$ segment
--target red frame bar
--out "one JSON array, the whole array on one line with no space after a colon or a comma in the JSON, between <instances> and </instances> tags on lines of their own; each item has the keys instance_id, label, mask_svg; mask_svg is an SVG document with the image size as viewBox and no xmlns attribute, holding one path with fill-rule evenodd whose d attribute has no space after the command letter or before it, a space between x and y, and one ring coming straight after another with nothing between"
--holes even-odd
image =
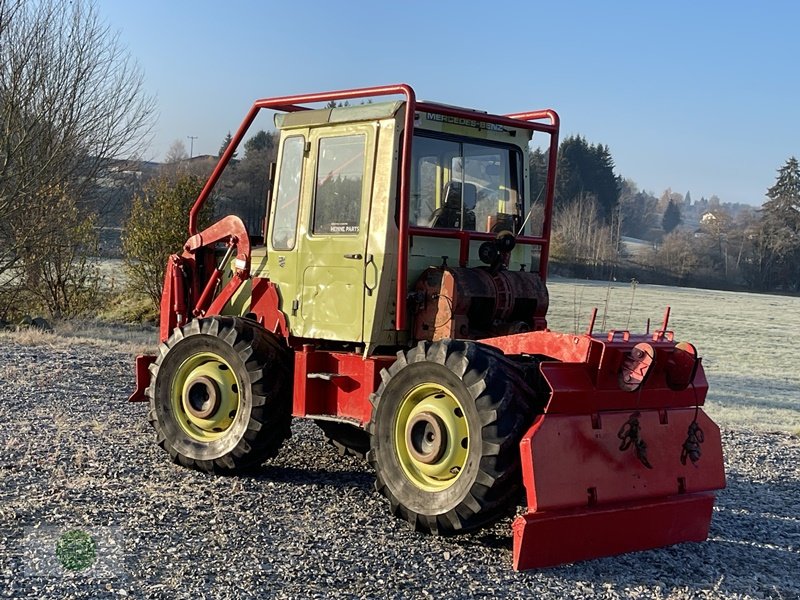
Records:
<instances>
[{"instance_id":1,"label":"red frame bar","mask_svg":"<svg viewBox=\"0 0 800 600\"><path fill-rule=\"evenodd\" d=\"M548 156L548 165L545 200L545 208L543 218L542 238L546 241L540 244L541 248L539 272L543 282L546 282L549 258L550 240L554 199L554 194L557 164L558 138L560 127L560 117L554 110L550 109L512 114L506 115L512 119L517 119L530 122L547 118L551 123L551 141ZM549 131L546 129L538 129L542 131Z\"/></svg>"},{"instance_id":2,"label":"red frame bar","mask_svg":"<svg viewBox=\"0 0 800 600\"><path fill-rule=\"evenodd\" d=\"M517 113L501 116L431 103L417 102L414 90L407 84L392 85L261 99L254 103L229 144L190 211L189 218L189 235L197 235L197 220L200 211L243 138L260 110L267 109L285 112L293 112L310 109L302 104L393 95L404 95L406 100L406 108L400 154L399 208L396 307L395 329L399 331L407 327L405 283L408 275L409 240L411 235L457 238L461 240L460 260L465 263L470 239L492 239L491 234L438 231L409 226L408 218L411 153L415 112L419 110L511 127L528 129L550 134L549 162L542 235L538 237L521 236L517 239L518 243L541 246L539 270L542 280L546 281L548 260L560 120L556 112L550 109ZM548 119L549 124L539 122Z\"/></svg>"}]
</instances>

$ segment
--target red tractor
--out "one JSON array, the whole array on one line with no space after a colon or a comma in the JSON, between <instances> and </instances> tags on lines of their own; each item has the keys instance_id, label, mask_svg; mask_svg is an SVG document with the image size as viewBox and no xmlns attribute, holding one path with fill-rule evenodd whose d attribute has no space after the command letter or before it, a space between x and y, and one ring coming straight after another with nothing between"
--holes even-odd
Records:
<instances>
[{"instance_id":1,"label":"red tractor","mask_svg":"<svg viewBox=\"0 0 800 600\"><path fill-rule=\"evenodd\" d=\"M188 242L167 264L162 304L159 355L136 358L137 388L130 400L148 401L158 443L181 465L217 474L251 468L274 456L290 433L291 418L312 418L341 450L365 455L376 473L376 490L388 499L391 512L421 532L446 535L475 530L515 510L524 490L528 509L513 521L515 569L539 567L707 538L716 490L725 486L720 431L701 409L708 386L695 347L674 341L667 314L659 330L638 335L622 330L595 335L592 322L584 334L557 333L547 329L547 271L560 118L552 109L499 115L417 100L409 85L390 86L256 100L190 212ZM248 227L235 213L198 232L198 216L258 112L271 109L280 138L276 164L263 170L269 192L262 202L264 218ZM532 173L528 161L532 142L547 148L547 174Z\"/></svg>"}]
</instances>

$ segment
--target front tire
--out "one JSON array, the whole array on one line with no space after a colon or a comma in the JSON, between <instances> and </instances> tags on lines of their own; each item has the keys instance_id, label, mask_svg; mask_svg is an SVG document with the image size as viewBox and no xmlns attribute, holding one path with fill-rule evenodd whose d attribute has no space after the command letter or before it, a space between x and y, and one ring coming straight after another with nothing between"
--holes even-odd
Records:
<instances>
[{"instance_id":1,"label":"front tire","mask_svg":"<svg viewBox=\"0 0 800 600\"><path fill-rule=\"evenodd\" d=\"M175 331L160 349L160 353L151 369L151 383L146 392L150 400L149 419L156 431L158 444L165 449L176 463L203 471L227 473L255 467L276 455L283 442L290 435L292 370L289 352L274 334L240 317L215 317L195 320Z\"/></svg>"},{"instance_id":2,"label":"front tire","mask_svg":"<svg viewBox=\"0 0 800 600\"><path fill-rule=\"evenodd\" d=\"M419 531L443 535L470 531L483 526L510 512L515 507L521 487L519 441L532 421L534 393L525 382L522 370L498 350L469 341L443 340L430 344L423 342L407 352L398 352L398 361L382 373L383 381L372 399L374 407L368 429L371 436L371 449L367 457L376 472L376 490L389 499L392 513L408 522Z\"/></svg>"}]
</instances>

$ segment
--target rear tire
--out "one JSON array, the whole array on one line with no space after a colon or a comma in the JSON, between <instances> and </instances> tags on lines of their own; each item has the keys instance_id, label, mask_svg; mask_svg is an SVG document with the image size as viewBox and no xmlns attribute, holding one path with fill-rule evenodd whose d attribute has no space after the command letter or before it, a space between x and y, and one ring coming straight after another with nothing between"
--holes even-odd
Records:
<instances>
[{"instance_id":1,"label":"rear tire","mask_svg":"<svg viewBox=\"0 0 800 600\"><path fill-rule=\"evenodd\" d=\"M290 436L292 370L289 352L275 335L256 324L240 318L216 316L195 320L175 331L161 348L159 355L151 368L151 383L146 392L150 400L149 420L156 431L158 444L166 450L175 462L187 467L209 472L229 473L256 467L276 455L285 439Z\"/></svg>"},{"instance_id":2,"label":"rear tire","mask_svg":"<svg viewBox=\"0 0 800 600\"><path fill-rule=\"evenodd\" d=\"M389 499L392 513L408 522L418 531L444 535L470 531L486 525L514 509L521 490L519 441L532 421L534 393L525 381L523 370L498 350L469 341L443 340L432 343L420 342L418 346L406 352L399 352L397 361L382 373L383 382L372 398L374 408L368 430L371 436L371 449L367 457L376 472L376 490Z\"/></svg>"}]
</instances>

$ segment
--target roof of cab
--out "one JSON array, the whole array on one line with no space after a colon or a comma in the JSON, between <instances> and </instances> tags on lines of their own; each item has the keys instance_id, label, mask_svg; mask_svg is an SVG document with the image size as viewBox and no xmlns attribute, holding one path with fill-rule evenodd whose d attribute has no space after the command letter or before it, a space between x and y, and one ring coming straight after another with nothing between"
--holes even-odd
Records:
<instances>
[{"instance_id":1,"label":"roof of cab","mask_svg":"<svg viewBox=\"0 0 800 600\"><path fill-rule=\"evenodd\" d=\"M275 118L275 124L278 129L282 129L336 123L363 121L373 121L394 116L405 103L404 101L394 101L390 102L369 103L353 106L346 106L331 108L304 110L288 113L276 113Z\"/></svg>"}]
</instances>

